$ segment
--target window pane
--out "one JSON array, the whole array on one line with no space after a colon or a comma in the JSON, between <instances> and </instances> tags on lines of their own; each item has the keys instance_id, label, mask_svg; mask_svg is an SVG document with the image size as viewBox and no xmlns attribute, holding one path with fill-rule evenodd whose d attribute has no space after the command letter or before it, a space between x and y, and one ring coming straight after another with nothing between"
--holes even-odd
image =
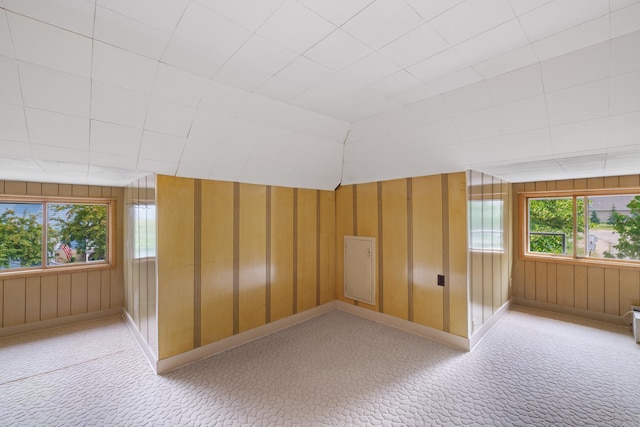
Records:
<instances>
[{"instance_id":1,"label":"window pane","mask_svg":"<svg viewBox=\"0 0 640 427\"><path fill-rule=\"evenodd\" d=\"M576 257L582 257L586 256L585 227L585 196L576 197L576 237L577 241L576 246Z\"/></svg>"},{"instance_id":2,"label":"window pane","mask_svg":"<svg viewBox=\"0 0 640 427\"><path fill-rule=\"evenodd\" d=\"M632 195L613 195L609 196L590 196L588 206L589 210L588 247L588 256L598 258L610 258L630 260L640 260L640 196Z\"/></svg>"},{"instance_id":3,"label":"window pane","mask_svg":"<svg viewBox=\"0 0 640 427\"><path fill-rule=\"evenodd\" d=\"M503 201L499 199L495 200L471 200L469 203L470 225L469 234L470 247L474 250L503 251L503 231L501 227L502 223Z\"/></svg>"},{"instance_id":4,"label":"window pane","mask_svg":"<svg viewBox=\"0 0 640 427\"><path fill-rule=\"evenodd\" d=\"M156 216L155 211L155 205L136 205L134 208L134 256L137 258L142 258L155 257L156 240L155 235L155 220Z\"/></svg>"},{"instance_id":5,"label":"window pane","mask_svg":"<svg viewBox=\"0 0 640 427\"><path fill-rule=\"evenodd\" d=\"M95 204L47 204L48 228L48 265L62 265L72 263L81 263L101 261L105 261L107 252L107 218L108 212L107 205Z\"/></svg>"},{"instance_id":6,"label":"window pane","mask_svg":"<svg viewBox=\"0 0 640 427\"><path fill-rule=\"evenodd\" d=\"M38 266L42 266L42 205L30 203L0 203L0 269L19 268Z\"/></svg>"},{"instance_id":7,"label":"window pane","mask_svg":"<svg viewBox=\"0 0 640 427\"><path fill-rule=\"evenodd\" d=\"M529 252L552 254L572 254L573 250L573 199L569 197L563 198L549 198L529 199Z\"/></svg>"}]
</instances>

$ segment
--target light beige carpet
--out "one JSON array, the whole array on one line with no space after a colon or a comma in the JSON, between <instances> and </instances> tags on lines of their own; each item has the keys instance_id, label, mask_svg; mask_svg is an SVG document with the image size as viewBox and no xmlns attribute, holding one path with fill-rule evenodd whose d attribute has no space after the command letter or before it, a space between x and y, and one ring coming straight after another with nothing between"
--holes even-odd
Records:
<instances>
[{"instance_id":1,"label":"light beige carpet","mask_svg":"<svg viewBox=\"0 0 640 427\"><path fill-rule=\"evenodd\" d=\"M112 318L0 340L0 426L13 425L339 425L541 425L640 426L640 345L636 345L629 329L516 307L506 315L472 353L465 353L337 310L273 335L185 367L162 377L154 376L120 318Z\"/></svg>"}]
</instances>

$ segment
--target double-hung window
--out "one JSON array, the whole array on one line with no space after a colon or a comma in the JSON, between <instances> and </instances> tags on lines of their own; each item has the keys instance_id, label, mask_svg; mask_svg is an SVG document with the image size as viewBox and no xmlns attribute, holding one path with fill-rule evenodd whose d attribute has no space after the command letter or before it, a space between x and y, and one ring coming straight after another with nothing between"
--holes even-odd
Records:
<instances>
[{"instance_id":1,"label":"double-hung window","mask_svg":"<svg viewBox=\"0 0 640 427\"><path fill-rule=\"evenodd\" d=\"M35 198L3 196L0 199L0 275L33 271L41 271L45 269L70 267L79 268L105 268L113 261L114 199L104 199Z\"/></svg>"},{"instance_id":2,"label":"double-hung window","mask_svg":"<svg viewBox=\"0 0 640 427\"><path fill-rule=\"evenodd\" d=\"M549 258L561 260L596 262L639 263L640 259L640 190L601 190L597 191L583 190L585 191L524 193L520 195L522 242L521 255L525 257Z\"/></svg>"}]
</instances>

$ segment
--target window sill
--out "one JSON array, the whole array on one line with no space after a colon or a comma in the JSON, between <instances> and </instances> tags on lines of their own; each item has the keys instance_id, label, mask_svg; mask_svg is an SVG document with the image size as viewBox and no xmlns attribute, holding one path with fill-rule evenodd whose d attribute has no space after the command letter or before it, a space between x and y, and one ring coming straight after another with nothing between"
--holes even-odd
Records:
<instances>
[{"instance_id":1,"label":"window sill","mask_svg":"<svg viewBox=\"0 0 640 427\"><path fill-rule=\"evenodd\" d=\"M68 273L74 273L92 271L113 270L116 266L108 263L96 263L94 264L88 264L73 266L64 266L43 268L31 269L26 269L0 272L0 280L31 277L52 275Z\"/></svg>"},{"instance_id":2,"label":"window sill","mask_svg":"<svg viewBox=\"0 0 640 427\"><path fill-rule=\"evenodd\" d=\"M610 259L605 260L596 258L580 258L564 257L548 255L540 255L526 254L520 256L520 259L524 261L532 261L559 264L579 265L588 266L594 266L606 268L633 270L640 270L640 262L634 261L629 261Z\"/></svg>"}]
</instances>

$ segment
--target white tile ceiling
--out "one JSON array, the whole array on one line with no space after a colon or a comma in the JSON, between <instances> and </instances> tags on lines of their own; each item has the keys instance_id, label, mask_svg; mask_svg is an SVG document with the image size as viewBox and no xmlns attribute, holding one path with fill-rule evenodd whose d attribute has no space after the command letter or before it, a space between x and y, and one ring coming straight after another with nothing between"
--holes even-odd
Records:
<instances>
[{"instance_id":1,"label":"white tile ceiling","mask_svg":"<svg viewBox=\"0 0 640 427\"><path fill-rule=\"evenodd\" d=\"M121 185L146 172L332 190L337 185L476 168L515 181L640 172L640 74L640 0L235 0L1 0L0 5L0 178Z\"/></svg>"}]
</instances>

